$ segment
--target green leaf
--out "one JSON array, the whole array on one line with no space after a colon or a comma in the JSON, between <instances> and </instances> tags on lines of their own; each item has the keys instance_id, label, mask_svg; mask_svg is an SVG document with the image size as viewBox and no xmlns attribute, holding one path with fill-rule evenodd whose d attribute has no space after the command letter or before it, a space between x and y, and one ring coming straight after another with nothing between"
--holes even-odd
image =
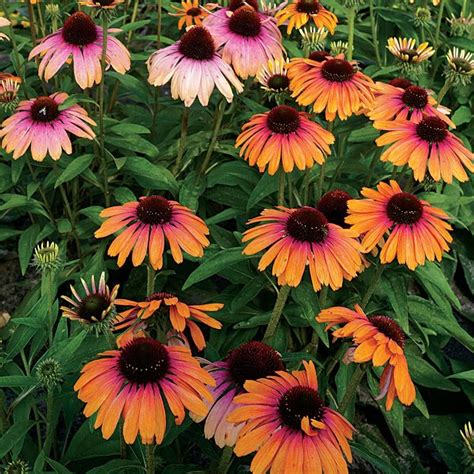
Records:
<instances>
[{"instance_id":1,"label":"green leaf","mask_svg":"<svg viewBox=\"0 0 474 474\"><path fill-rule=\"evenodd\" d=\"M247 206L247 211L254 207L259 203L265 198L271 194L277 192L278 188L278 177L269 175L266 172L261 178L257 185L254 188L248 199Z\"/></svg>"},{"instance_id":2,"label":"green leaf","mask_svg":"<svg viewBox=\"0 0 474 474\"><path fill-rule=\"evenodd\" d=\"M108 474L114 472L121 472L119 473L127 472L128 469L132 469L134 473L135 472L141 470L145 471L145 470L138 461L134 461L126 459L117 459L110 461L103 465L89 470L88 469L87 474Z\"/></svg>"},{"instance_id":3,"label":"green leaf","mask_svg":"<svg viewBox=\"0 0 474 474\"><path fill-rule=\"evenodd\" d=\"M415 383L426 387L455 392L461 391L458 387L451 382L425 360L415 354L411 354L406 358L409 366L409 371Z\"/></svg>"},{"instance_id":4,"label":"green leaf","mask_svg":"<svg viewBox=\"0 0 474 474\"><path fill-rule=\"evenodd\" d=\"M382 282L382 289L387 296L395 313L395 319L407 334L410 334L408 321L409 315L407 296L407 292L404 279L402 275L397 273L389 273L384 275Z\"/></svg>"},{"instance_id":5,"label":"green leaf","mask_svg":"<svg viewBox=\"0 0 474 474\"><path fill-rule=\"evenodd\" d=\"M0 376L0 388L7 388L30 387L36 385L37 381L36 377L31 376L16 375L12 375L8 376Z\"/></svg>"},{"instance_id":6,"label":"green leaf","mask_svg":"<svg viewBox=\"0 0 474 474\"><path fill-rule=\"evenodd\" d=\"M79 175L88 168L94 159L94 155L90 154L86 154L74 159L63 171L58 178L55 183L54 187L55 189L60 186L60 185L70 181Z\"/></svg>"},{"instance_id":7,"label":"green leaf","mask_svg":"<svg viewBox=\"0 0 474 474\"><path fill-rule=\"evenodd\" d=\"M450 375L448 378L452 378L456 379L463 380L473 383L474 383L474 370L469 370L467 371L458 373Z\"/></svg>"},{"instance_id":8,"label":"green leaf","mask_svg":"<svg viewBox=\"0 0 474 474\"><path fill-rule=\"evenodd\" d=\"M40 231L40 227L39 224L34 224L24 231L23 231L19 239L18 246L18 256L22 275L25 275L28 265L31 259L34 248L37 242L37 237Z\"/></svg>"},{"instance_id":9,"label":"green leaf","mask_svg":"<svg viewBox=\"0 0 474 474\"><path fill-rule=\"evenodd\" d=\"M378 469L385 474L400 474L399 470L372 452L367 449L359 443L355 442L351 442L350 444L353 451L356 455L362 458L368 462L373 466Z\"/></svg>"},{"instance_id":10,"label":"green leaf","mask_svg":"<svg viewBox=\"0 0 474 474\"><path fill-rule=\"evenodd\" d=\"M9 451L20 443L23 444L25 437L27 433L34 424L34 421L19 421L21 422L14 423L0 439L0 459L4 458Z\"/></svg>"},{"instance_id":11,"label":"green leaf","mask_svg":"<svg viewBox=\"0 0 474 474\"><path fill-rule=\"evenodd\" d=\"M472 115L470 108L466 106L461 106L461 107L457 109L454 113L452 117L453 122L458 126L463 124L468 123L471 121Z\"/></svg>"},{"instance_id":12,"label":"green leaf","mask_svg":"<svg viewBox=\"0 0 474 474\"><path fill-rule=\"evenodd\" d=\"M161 165L153 164L148 160L142 157L135 156L128 158L123 170L128 171L136 180L139 185L144 188L148 188L154 191L157 190L165 190L169 191L174 195L178 195L178 185L175 178L169 170Z\"/></svg>"},{"instance_id":13,"label":"green leaf","mask_svg":"<svg viewBox=\"0 0 474 474\"><path fill-rule=\"evenodd\" d=\"M179 196L179 202L183 205L193 210L197 210L199 203L199 198L204 192L206 188L206 177L195 171L192 171L187 175L182 184L180 189Z\"/></svg>"},{"instance_id":14,"label":"green leaf","mask_svg":"<svg viewBox=\"0 0 474 474\"><path fill-rule=\"evenodd\" d=\"M202 262L199 267L190 274L183 286L184 291L193 285L206 279L226 269L230 266L246 260L252 257L243 255L241 246L236 248L228 248L216 253Z\"/></svg>"}]
</instances>

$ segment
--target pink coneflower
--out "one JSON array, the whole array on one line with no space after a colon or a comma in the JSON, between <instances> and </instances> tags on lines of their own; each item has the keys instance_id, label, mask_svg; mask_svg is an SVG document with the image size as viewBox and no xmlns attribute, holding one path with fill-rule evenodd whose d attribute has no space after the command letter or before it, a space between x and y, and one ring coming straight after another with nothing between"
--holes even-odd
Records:
<instances>
[{"instance_id":1,"label":"pink coneflower","mask_svg":"<svg viewBox=\"0 0 474 474\"><path fill-rule=\"evenodd\" d=\"M245 382L249 380L255 380L273 375L277 372L285 369L280 354L266 344L255 341L249 341L230 351L224 360L210 364L204 368L212 375L216 382L216 386L211 389L214 400L210 407L204 426L204 434L207 439L213 438L219 447L234 446L243 424L235 425L227 421L227 415L239 406L232 402L235 396L245 392L243 387ZM194 419L201 422L202 418Z\"/></svg>"},{"instance_id":2,"label":"pink coneflower","mask_svg":"<svg viewBox=\"0 0 474 474\"><path fill-rule=\"evenodd\" d=\"M44 96L20 102L16 112L4 121L0 133L0 137L3 137L2 146L8 154L13 151L13 159L21 158L31 146L31 153L34 161L43 161L48 153L55 160L59 159L63 151L68 154L72 154L72 146L68 133L86 139L94 140L95 134L88 124L96 125L94 121L88 116L86 110L76 104L61 110L59 106L64 103L69 96L65 93L56 93L49 96Z\"/></svg>"},{"instance_id":3,"label":"pink coneflower","mask_svg":"<svg viewBox=\"0 0 474 474\"><path fill-rule=\"evenodd\" d=\"M415 122L419 122L424 116L435 116L446 122L450 126L455 128L455 124L446 116L451 112L447 108L437 105L435 100L432 96L432 91L413 84L404 87L404 82L399 80L393 80L395 81L387 84L381 82L377 82L374 87L375 100L372 110L368 113L368 117L372 120L377 121L384 120L388 121L401 119Z\"/></svg>"},{"instance_id":4,"label":"pink coneflower","mask_svg":"<svg viewBox=\"0 0 474 474\"><path fill-rule=\"evenodd\" d=\"M157 51L151 55L147 63L149 72L148 82L155 86L160 86L171 80L171 94L173 99L182 99L186 107L190 107L197 97L203 106L207 106L211 95L216 86L229 103L233 101L232 84L239 94L244 88L232 69L216 52L216 46L212 36L206 28L198 26L192 28L182 36L180 41L175 44Z\"/></svg>"},{"instance_id":5,"label":"pink coneflower","mask_svg":"<svg viewBox=\"0 0 474 474\"><path fill-rule=\"evenodd\" d=\"M67 18L62 28L42 40L40 44L31 51L29 59L39 56L42 58L39 67L39 77L47 81L54 76L63 65L72 57L76 82L83 90L101 82L102 76L101 59L102 55L103 33L102 28L96 25L88 15L82 12L76 12ZM130 54L124 45L112 36L107 36L106 63L119 73L124 74L130 69ZM116 32L116 29L112 29L108 32Z\"/></svg>"},{"instance_id":6,"label":"pink coneflower","mask_svg":"<svg viewBox=\"0 0 474 474\"><path fill-rule=\"evenodd\" d=\"M243 79L256 75L261 67L267 65L269 60L281 59L283 55L282 37L274 18L258 13L253 7L245 5L233 10L223 9L208 16L204 21L204 25L208 28L215 40L218 47L222 47L222 59L232 65L238 75Z\"/></svg>"}]
</instances>

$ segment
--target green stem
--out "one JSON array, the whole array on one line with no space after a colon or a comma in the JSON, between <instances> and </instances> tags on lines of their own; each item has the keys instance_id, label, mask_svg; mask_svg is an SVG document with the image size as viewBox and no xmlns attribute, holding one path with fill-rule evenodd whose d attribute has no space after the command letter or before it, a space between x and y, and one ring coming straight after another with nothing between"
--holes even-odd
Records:
<instances>
[{"instance_id":1,"label":"green stem","mask_svg":"<svg viewBox=\"0 0 474 474\"><path fill-rule=\"evenodd\" d=\"M324 309L326 306L328 294L328 286L324 286L321 290L319 294L319 304L320 310Z\"/></svg>"},{"instance_id":2,"label":"green stem","mask_svg":"<svg viewBox=\"0 0 474 474\"><path fill-rule=\"evenodd\" d=\"M343 415L345 414L355 395L358 387L365 373L365 368L359 364L357 364L354 372L352 376L346 389L345 394L339 406L339 412Z\"/></svg>"},{"instance_id":3,"label":"green stem","mask_svg":"<svg viewBox=\"0 0 474 474\"><path fill-rule=\"evenodd\" d=\"M348 25L348 40L347 61L351 61L353 56L354 36L354 31L356 11L356 6L348 7L347 17Z\"/></svg>"},{"instance_id":4,"label":"green stem","mask_svg":"<svg viewBox=\"0 0 474 474\"><path fill-rule=\"evenodd\" d=\"M27 0L28 4L28 12L30 25L30 29L31 37L33 45L36 45L36 23L33 5L32 6L31 0Z\"/></svg>"},{"instance_id":5,"label":"green stem","mask_svg":"<svg viewBox=\"0 0 474 474\"><path fill-rule=\"evenodd\" d=\"M223 98L218 105L215 116L213 129L210 143L199 173L202 175L204 175L211 159L217 140L222 122L225 110L225 99Z\"/></svg>"},{"instance_id":6,"label":"green stem","mask_svg":"<svg viewBox=\"0 0 474 474\"><path fill-rule=\"evenodd\" d=\"M374 8L374 0L369 0L370 20L371 24L372 38L377 65L382 68L382 62L379 49L376 20Z\"/></svg>"},{"instance_id":7,"label":"green stem","mask_svg":"<svg viewBox=\"0 0 474 474\"><path fill-rule=\"evenodd\" d=\"M157 0L157 48L160 49L161 45L161 39L162 19L162 0Z\"/></svg>"},{"instance_id":8,"label":"green stem","mask_svg":"<svg viewBox=\"0 0 474 474\"><path fill-rule=\"evenodd\" d=\"M173 168L173 175L178 175L182 164L182 160L185 152L187 135L189 118L189 114L190 108L185 106L184 107L182 117L181 126L181 130L179 146L176 160L175 164Z\"/></svg>"},{"instance_id":9,"label":"green stem","mask_svg":"<svg viewBox=\"0 0 474 474\"><path fill-rule=\"evenodd\" d=\"M321 197L322 195L322 190L324 182L325 174L325 170L326 162L325 162L321 165L320 170L320 172L318 180L318 183L315 190L315 202L317 203Z\"/></svg>"},{"instance_id":10,"label":"green stem","mask_svg":"<svg viewBox=\"0 0 474 474\"><path fill-rule=\"evenodd\" d=\"M468 0L464 0L463 3L461 11L461 17L466 17L468 12Z\"/></svg>"},{"instance_id":11,"label":"green stem","mask_svg":"<svg viewBox=\"0 0 474 474\"><path fill-rule=\"evenodd\" d=\"M8 429L8 424L5 407L5 403L6 399L3 390L0 389L0 436L4 434Z\"/></svg>"},{"instance_id":12,"label":"green stem","mask_svg":"<svg viewBox=\"0 0 474 474\"><path fill-rule=\"evenodd\" d=\"M54 421L54 395L52 389L48 389L47 394L47 398L46 402L47 406L46 427L46 437L43 449L45 456L48 458L54 441L55 430Z\"/></svg>"},{"instance_id":13,"label":"green stem","mask_svg":"<svg viewBox=\"0 0 474 474\"><path fill-rule=\"evenodd\" d=\"M100 148L101 172L103 179L103 189L105 198L106 206L110 206L110 200L107 169L107 160L105 154L105 126L104 122L105 108L105 78L107 50L108 28L108 18L105 13L102 17L103 40L102 43L101 70L102 68L102 80L99 86L99 130L100 136L99 140Z\"/></svg>"},{"instance_id":14,"label":"green stem","mask_svg":"<svg viewBox=\"0 0 474 474\"><path fill-rule=\"evenodd\" d=\"M303 203L304 205L308 205L310 185L310 169L306 169L303 180L303 190L304 188L303 195Z\"/></svg>"},{"instance_id":15,"label":"green stem","mask_svg":"<svg viewBox=\"0 0 474 474\"><path fill-rule=\"evenodd\" d=\"M148 264L147 269L147 296L148 296L154 293L155 277L156 273L151 264Z\"/></svg>"},{"instance_id":16,"label":"green stem","mask_svg":"<svg viewBox=\"0 0 474 474\"><path fill-rule=\"evenodd\" d=\"M290 293L290 287L286 285L281 287L278 293L277 299L264 335L263 342L270 344L275 334L286 302Z\"/></svg>"},{"instance_id":17,"label":"green stem","mask_svg":"<svg viewBox=\"0 0 474 474\"><path fill-rule=\"evenodd\" d=\"M279 206L283 206L285 203L285 193L286 177L283 169L282 167L279 171L279 178L278 195L277 202Z\"/></svg>"},{"instance_id":18,"label":"green stem","mask_svg":"<svg viewBox=\"0 0 474 474\"><path fill-rule=\"evenodd\" d=\"M222 450L222 454L216 471L217 474L225 474L227 473L229 468L232 461L233 448L229 446L227 446Z\"/></svg>"},{"instance_id":19,"label":"green stem","mask_svg":"<svg viewBox=\"0 0 474 474\"><path fill-rule=\"evenodd\" d=\"M441 103L446 94L449 90L453 83L453 80L451 79L447 79L444 84L442 88L438 94L437 99L438 105L441 105Z\"/></svg>"},{"instance_id":20,"label":"green stem","mask_svg":"<svg viewBox=\"0 0 474 474\"><path fill-rule=\"evenodd\" d=\"M373 156L369 166L368 178L367 179L366 186L369 186L372 178L375 167L375 165L378 161L379 157L379 153L377 149L374 152L374 156Z\"/></svg>"},{"instance_id":21,"label":"green stem","mask_svg":"<svg viewBox=\"0 0 474 474\"><path fill-rule=\"evenodd\" d=\"M366 309L365 308L369 302L377 286L381 277L385 267L382 263L377 268L374 274L372 281L371 281L363 298L361 304L362 309Z\"/></svg>"},{"instance_id":22,"label":"green stem","mask_svg":"<svg viewBox=\"0 0 474 474\"><path fill-rule=\"evenodd\" d=\"M6 19L10 22L9 27L9 36L11 41L14 59L14 68L17 75L22 79L24 85L25 83L22 71L21 62L17 44L16 37L8 10L6 5L5 0L0 0L0 6L4 13ZM26 96L26 86L24 89Z\"/></svg>"},{"instance_id":23,"label":"green stem","mask_svg":"<svg viewBox=\"0 0 474 474\"><path fill-rule=\"evenodd\" d=\"M435 36L434 46L437 47L439 43L439 38L442 20L443 18L444 9L445 5L445 0L441 0L439 7L437 20Z\"/></svg>"},{"instance_id":24,"label":"green stem","mask_svg":"<svg viewBox=\"0 0 474 474\"><path fill-rule=\"evenodd\" d=\"M155 446L154 444L150 444L146 445L146 473L149 474L154 474L155 472L155 458L154 454Z\"/></svg>"},{"instance_id":25,"label":"green stem","mask_svg":"<svg viewBox=\"0 0 474 474\"><path fill-rule=\"evenodd\" d=\"M69 203L68 196L62 184L59 187L66 211L66 213L70 221L71 225L71 229L73 237L76 247L77 256L80 260L81 256L81 248L77 232L75 220L71 207Z\"/></svg>"}]
</instances>

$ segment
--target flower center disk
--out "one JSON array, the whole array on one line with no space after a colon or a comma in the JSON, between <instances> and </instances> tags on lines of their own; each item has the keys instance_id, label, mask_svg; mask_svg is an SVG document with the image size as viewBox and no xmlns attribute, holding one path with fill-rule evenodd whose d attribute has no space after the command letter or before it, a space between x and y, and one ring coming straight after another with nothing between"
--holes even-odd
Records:
<instances>
[{"instance_id":1,"label":"flower center disk","mask_svg":"<svg viewBox=\"0 0 474 474\"><path fill-rule=\"evenodd\" d=\"M390 86L391 85L399 88L406 89L412 86L413 84L408 79L400 78L395 78L389 81Z\"/></svg>"},{"instance_id":2,"label":"flower center disk","mask_svg":"<svg viewBox=\"0 0 474 474\"><path fill-rule=\"evenodd\" d=\"M170 293L164 292L156 292L146 297L146 300L147 302L166 299L173 298L175 297L175 295Z\"/></svg>"},{"instance_id":3,"label":"flower center disk","mask_svg":"<svg viewBox=\"0 0 474 474\"><path fill-rule=\"evenodd\" d=\"M198 7L195 7L188 9L186 12L187 15L193 17L197 17L201 15L201 9Z\"/></svg>"},{"instance_id":4,"label":"flower center disk","mask_svg":"<svg viewBox=\"0 0 474 474\"><path fill-rule=\"evenodd\" d=\"M257 0L244 0L246 1L240 0L231 0L229 7L228 7L230 11L235 11L241 7L244 6L248 6L252 7L255 11L259 11L259 5Z\"/></svg>"},{"instance_id":5,"label":"flower center disk","mask_svg":"<svg viewBox=\"0 0 474 474\"><path fill-rule=\"evenodd\" d=\"M418 51L414 49L410 49L406 48L408 49L401 49L400 52L403 56L404 55L408 56L408 62L412 61L413 58L417 56L418 56Z\"/></svg>"},{"instance_id":6,"label":"flower center disk","mask_svg":"<svg viewBox=\"0 0 474 474\"><path fill-rule=\"evenodd\" d=\"M275 107L268 113L267 120L267 125L270 130L275 133L283 134L287 134L295 132L299 129L300 123L300 118L299 114L297 110L291 107L282 105Z\"/></svg>"},{"instance_id":7,"label":"flower center disk","mask_svg":"<svg viewBox=\"0 0 474 474\"><path fill-rule=\"evenodd\" d=\"M137 216L139 220L148 225L155 225L168 223L171 219L172 215L172 205L167 199L160 196L148 196L150 197L141 198L137 210Z\"/></svg>"},{"instance_id":8,"label":"flower center disk","mask_svg":"<svg viewBox=\"0 0 474 474\"><path fill-rule=\"evenodd\" d=\"M113 4L114 2L114 0L95 0L95 3L100 5L101 6L109 6Z\"/></svg>"},{"instance_id":9,"label":"flower center disk","mask_svg":"<svg viewBox=\"0 0 474 474\"><path fill-rule=\"evenodd\" d=\"M203 61L212 59L216 50L214 41L210 33L206 28L199 26L195 26L188 31L182 36L178 47L181 54L188 58L196 60L201 60Z\"/></svg>"},{"instance_id":10,"label":"flower center disk","mask_svg":"<svg viewBox=\"0 0 474 474\"><path fill-rule=\"evenodd\" d=\"M326 51L314 51L309 55L308 59L318 62L321 62L326 61L328 56L330 56L330 52Z\"/></svg>"},{"instance_id":11,"label":"flower center disk","mask_svg":"<svg viewBox=\"0 0 474 474\"><path fill-rule=\"evenodd\" d=\"M165 347L159 342L151 338L137 338L129 343L122 349L119 360L119 368L121 373L129 382L137 384L143 384L156 382L162 378L167 373L170 366L170 362L168 353Z\"/></svg>"},{"instance_id":12,"label":"flower center disk","mask_svg":"<svg viewBox=\"0 0 474 474\"><path fill-rule=\"evenodd\" d=\"M369 317L370 322L382 333L386 336L394 341L402 348L404 347L406 337L403 331L394 320L387 316L379 315L375 316Z\"/></svg>"},{"instance_id":13,"label":"flower center disk","mask_svg":"<svg viewBox=\"0 0 474 474\"><path fill-rule=\"evenodd\" d=\"M417 135L422 139L431 143L438 143L443 141L446 137L448 133L448 127L446 123L441 119L437 117L426 117L417 124L416 129Z\"/></svg>"},{"instance_id":14,"label":"flower center disk","mask_svg":"<svg viewBox=\"0 0 474 474\"><path fill-rule=\"evenodd\" d=\"M83 298L78 309L78 314L81 319L86 320L90 322L98 322L102 321L103 317L103 313L109 308L110 302L108 298L101 294L96 293L92 293Z\"/></svg>"},{"instance_id":15,"label":"flower center disk","mask_svg":"<svg viewBox=\"0 0 474 474\"><path fill-rule=\"evenodd\" d=\"M417 223L421 218L423 214L423 206L420 200L412 194L403 192L393 195L388 201L386 209L387 214L390 219L397 224L413 225Z\"/></svg>"},{"instance_id":16,"label":"flower center disk","mask_svg":"<svg viewBox=\"0 0 474 474\"><path fill-rule=\"evenodd\" d=\"M322 212L329 222L336 224L342 227L349 227L345 222L345 218L347 215L347 201L351 199L351 197L347 192L340 190L333 190L322 196L316 208L321 212Z\"/></svg>"},{"instance_id":17,"label":"flower center disk","mask_svg":"<svg viewBox=\"0 0 474 474\"><path fill-rule=\"evenodd\" d=\"M423 109L427 105L428 101L428 93L424 88L416 86L409 86L405 91L402 96L402 100L404 104L413 109Z\"/></svg>"},{"instance_id":18,"label":"flower center disk","mask_svg":"<svg viewBox=\"0 0 474 474\"><path fill-rule=\"evenodd\" d=\"M263 343L256 341L251 341L240 346L230 352L227 357L228 364L230 373L234 381L238 384L242 386L246 380L255 380L272 375L277 371L284 370L284 365L279 354L271 347Z\"/></svg>"},{"instance_id":19,"label":"flower center disk","mask_svg":"<svg viewBox=\"0 0 474 474\"><path fill-rule=\"evenodd\" d=\"M231 31L238 35L246 37L255 37L259 35L261 31L261 21L258 13L251 7L243 6L236 10L229 20L229 27Z\"/></svg>"},{"instance_id":20,"label":"flower center disk","mask_svg":"<svg viewBox=\"0 0 474 474\"><path fill-rule=\"evenodd\" d=\"M304 13L309 15L313 15L317 14L320 10L320 5L318 1L299 1L296 6L296 10L300 13Z\"/></svg>"},{"instance_id":21,"label":"flower center disk","mask_svg":"<svg viewBox=\"0 0 474 474\"><path fill-rule=\"evenodd\" d=\"M289 80L287 76L282 74L275 74L268 79L268 87L276 91L282 91L287 89L289 85Z\"/></svg>"},{"instance_id":22,"label":"flower center disk","mask_svg":"<svg viewBox=\"0 0 474 474\"><path fill-rule=\"evenodd\" d=\"M31 117L34 121L39 122L51 122L55 120L60 114L57 103L49 97L38 97L33 103L30 110Z\"/></svg>"},{"instance_id":23,"label":"flower center disk","mask_svg":"<svg viewBox=\"0 0 474 474\"><path fill-rule=\"evenodd\" d=\"M311 207L304 207L293 211L286 223L286 229L289 235L298 241L305 242L320 243L324 241L328 234L328 220L321 211Z\"/></svg>"},{"instance_id":24,"label":"flower center disk","mask_svg":"<svg viewBox=\"0 0 474 474\"><path fill-rule=\"evenodd\" d=\"M322 421L324 414L324 405L322 400L317 391L308 387L297 386L290 389L281 397L278 406L279 415L282 423L291 428L297 430L301 429L301 420L306 416L313 420Z\"/></svg>"},{"instance_id":25,"label":"flower center disk","mask_svg":"<svg viewBox=\"0 0 474 474\"><path fill-rule=\"evenodd\" d=\"M97 27L91 18L86 14L82 12L76 12L67 18L62 29L62 35L65 42L78 46L85 46L94 43L97 38Z\"/></svg>"},{"instance_id":26,"label":"flower center disk","mask_svg":"<svg viewBox=\"0 0 474 474\"><path fill-rule=\"evenodd\" d=\"M334 82L343 82L348 81L354 76L355 72L354 67L347 61L340 59L330 59L325 61L321 68L321 72L324 78L329 81Z\"/></svg>"}]
</instances>

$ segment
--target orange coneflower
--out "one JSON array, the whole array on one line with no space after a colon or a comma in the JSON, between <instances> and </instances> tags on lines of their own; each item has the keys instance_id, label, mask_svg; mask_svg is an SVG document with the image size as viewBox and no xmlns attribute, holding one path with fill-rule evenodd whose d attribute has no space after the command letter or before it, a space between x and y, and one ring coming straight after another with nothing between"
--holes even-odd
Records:
<instances>
[{"instance_id":1,"label":"orange coneflower","mask_svg":"<svg viewBox=\"0 0 474 474\"><path fill-rule=\"evenodd\" d=\"M193 341L198 350L202 350L206 344L203 334L197 323L198 322L215 329L222 329L222 324L212 317L208 316L207 312L214 312L219 310L225 305L218 303L205 304L199 305L187 304L177 298L174 294L163 292L158 292L150 295L144 301L140 302L124 299L116 299L116 306L130 306L131 308L119 313L119 315L116 321L115 329L118 330L127 328L126 336L133 333L136 327L143 331L143 326L141 322L150 318L160 309L164 309L167 317L165 321L158 320L157 324L164 323L163 332L167 333L169 328L167 324L169 321L176 332L178 336L185 339L184 332L188 330Z\"/></svg>"},{"instance_id":2,"label":"orange coneflower","mask_svg":"<svg viewBox=\"0 0 474 474\"><path fill-rule=\"evenodd\" d=\"M400 119L418 122L425 116L435 116L446 122L450 126L455 128L455 124L447 117L451 110L436 104L435 100L432 96L432 91L410 83L405 87L405 80L398 80L396 79L387 84L380 82L375 83L375 99L372 111L369 111L368 116L372 120L376 121L383 120L387 121Z\"/></svg>"},{"instance_id":3,"label":"orange coneflower","mask_svg":"<svg viewBox=\"0 0 474 474\"><path fill-rule=\"evenodd\" d=\"M426 60L434 54L434 49L429 46L428 42L425 42L417 46L416 40L412 38L402 38L390 37L387 42L387 49L397 58L404 63L419 64Z\"/></svg>"},{"instance_id":4,"label":"orange coneflower","mask_svg":"<svg viewBox=\"0 0 474 474\"><path fill-rule=\"evenodd\" d=\"M178 24L178 29L181 30L183 26L190 27L194 25L202 26L202 21L209 13L199 5L199 0L186 0L181 2L181 8L174 5L170 5L177 13L170 13L171 16L179 17ZM209 6L206 6L206 9L209 9Z\"/></svg>"},{"instance_id":5,"label":"orange coneflower","mask_svg":"<svg viewBox=\"0 0 474 474\"><path fill-rule=\"evenodd\" d=\"M405 120L385 121L374 121L374 127L388 132L376 139L377 146L392 145L381 154L381 161L389 161L398 167L407 164L413 170L414 178L418 181L424 180L427 169L434 181L442 180L452 184L453 176L460 181L468 181L468 176L464 168L474 172L473 153L467 149L459 138L449 131L446 121L436 116L425 116L421 120L414 122Z\"/></svg>"},{"instance_id":6,"label":"orange coneflower","mask_svg":"<svg viewBox=\"0 0 474 474\"><path fill-rule=\"evenodd\" d=\"M267 65L263 65L256 76L257 81L260 83L261 87L270 97L277 96L288 91L289 84L289 80L286 69L288 64L288 59L277 59L275 60L269 60Z\"/></svg>"},{"instance_id":7,"label":"orange coneflower","mask_svg":"<svg viewBox=\"0 0 474 474\"><path fill-rule=\"evenodd\" d=\"M367 317L359 305L355 305L355 311L342 307L334 307L322 310L315 320L322 323L329 323L326 330L337 324L345 324L331 334L336 338L342 338L351 337L357 347L353 353L353 362L362 363L371 361L375 367L386 365L385 366L379 385L381 391L379 398L386 396L386 409L390 410L396 396L404 405L410 405L414 402L416 395L415 387L410 377L406 359L404 354L405 334L394 320L386 316L380 315Z\"/></svg>"},{"instance_id":8,"label":"orange coneflower","mask_svg":"<svg viewBox=\"0 0 474 474\"><path fill-rule=\"evenodd\" d=\"M335 189L324 194L317 203L317 209L324 214L324 215L330 223L338 225L344 229L350 226L344 221L348 213L348 208L347 203L352 197L346 191Z\"/></svg>"},{"instance_id":9,"label":"orange coneflower","mask_svg":"<svg viewBox=\"0 0 474 474\"><path fill-rule=\"evenodd\" d=\"M235 423L245 423L240 432L234 451L237 456L244 456L257 451L250 465L250 472L261 474L268 472L285 474L306 473L321 473L326 474L347 472L347 462L353 462L348 440L352 439L353 426L339 413L325 405L318 392L317 374L313 362L303 361L304 370L290 372L278 371L276 375L254 381L248 381L243 385L247 393L236 396L234 402L241 405L227 417L229 421Z\"/></svg>"},{"instance_id":10,"label":"orange coneflower","mask_svg":"<svg viewBox=\"0 0 474 474\"><path fill-rule=\"evenodd\" d=\"M98 329L111 327L113 318L115 317L115 302L119 287L119 285L115 285L111 291L105 280L105 273L102 272L97 286L94 275L92 275L90 288L82 277L81 282L85 295L81 297L72 284L70 287L73 298L63 295L60 297L71 305L71 307L61 306L62 313L63 317L80 322L86 325Z\"/></svg>"},{"instance_id":11,"label":"orange coneflower","mask_svg":"<svg viewBox=\"0 0 474 474\"><path fill-rule=\"evenodd\" d=\"M333 135L318 124L310 120L309 115L290 106L280 105L267 112L254 115L243 127L242 132L237 138L235 147L242 147L239 154L252 166L258 166L260 172L264 172L267 167L270 175L274 175L281 166L285 172L292 172L295 166L301 170L312 167L314 163L323 164L325 160L325 156L331 153L329 145L334 143L335 139Z\"/></svg>"},{"instance_id":12,"label":"orange coneflower","mask_svg":"<svg viewBox=\"0 0 474 474\"><path fill-rule=\"evenodd\" d=\"M19 77L9 73L0 73L0 104L10 104L14 103L18 93L22 79Z\"/></svg>"},{"instance_id":13,"label":"orange coneflower","mask_svg":"<svg viewBox=\"0 0 474 474\"><path fill-rule=\"evenodd\" d=\"M182 423L185 417L185 409L198 416L206 416L208 409L203 400L212 401L212 397L206 385L212 386L216 383L185 347L167 346L151 338L136 338L118 350L110 350L100 354L101 357L85 365L74 387L79 399L86 403L84 414L87 418L97 413L94 425L96 429L101 427L103 438L110 439L121 417L124 421L123 426L123 436L126 443L133 444L140 433L142 444L162 443L166 428L166 411L163 401L164 397L177 425Z\"/></svg>"},{"instance_id":14,"label":"orange coneflower","mask_svg":"<svg viewBox=\"0 0 474 474\"><path fill-rule=\"evenodd\" d=\"M113 241L108 250L108 255L113 257L118 256L118 266L122 266L132 251L132 262L134 266L140 266L148 252L149 262L156 271L163 267L163 257L165 241L169 243L171 254L176 263L182 263L183 259L182 250L194 257L202 257L204 248L208 246L210 242L206 237L209 231L204 221L194 214L191 210L175 201L169 200L161 196L152 195L152 196L143 197L136 201L126 203L121 206L114 206L103 210L99 216L107 218L98 230L94 234L96 238L106 237L126 227L124 231Z\"/></svg>"},{"instance_id":15,"label":"orange coneflower","mask_svg":"<svg viewBox=\"0 0 474 474\"><path fill-rule=\"evenodd\" d=\"M291 3L280 10L276 15L279 25L287 24L287 33L290 35L294 27L298 29L305 25L311 20L313 21L317 28L326 28L333 35L338 21L336 16L321 5L320 1L314 0L296 0Z\"/></svg>"},{"instance_id":16,"label":"orange coneflower","mask_svg":"<svg viewBox=\"0 0 474 474\"><path fill-rule=\"evenodd\" d=\"M360 254L361 247L356 238L358 234L350 229L344 229L337 225L328 222L327 218L317 209L307 206L295 209L290 209L280 206L275 209L265 209L259 217L251 219L249 223L265 223L245 231L242 242L252 241L245 248L243 252L247 255L253 255L269 247L259 262L258 269L263 272L273 261L272 274L278 277L279 285L299 286L305 270L308 265L314 290L319 291L322 285L328 285L335 290L341 287L344 279L350 280L355 277L361 269L362 262Z\"/></svg>"},{"instance_id":17,"label":"orange coneflower","mask_svg":"<svg viewBox=\"0 0 474 474\"><path fill-rule=\"evenodd\" d=\"M343 60L344 56L340 55L323 61L320 54L317 60L315 56L309 59L290 62L288 69L288 75L290 79L290 89L298 104L305 106L312 106L314 113L319 113L325 110L326 120L333 121L337 115L343 121L355 113L359 113L363 110L371 110L374 98L373 90L374 84L371 78L365 75L356 68L356 63Z\"/></svg>"},{"instance_id":18,"label":"orange coneflower","mask_svg":"<svg viewBox=\"0 0 474 474\"><path fill-rule=\"evenodd\" d=\"M245 392L244 385L247 380L255 380L272 375L285 368L280 354L271 347L261 342L251 341L245 343L230 351L225 360L209 363L205 368L213 375L217 385L210 390L214 400L210 405L210 409L204 423L204 434L207 439L213 438L218 447L234 446L243 424L234 424L227 421L227 415L235 409L238 405L233 402L235 396ZM195 421L202 421L202 418L195 418Z\"/></svg>"},{"instance_id":19,"label":"orange coneflower","mask_svg":"<svg viewBox=\"0 0 474 474\"><path fill-rule=\"evenodd\" d=\"M356 233L363 235L362 244L364 251L369 252L379 244L384 236L388 233L388 239L383 241L380 256L381 263L391 263L396 257L400 264L406 264L412 271L419 265L424 265L425 261L441 260L443 252L448 250L452 238L448 231L453 230L445 220L449 218L445 212L437 208L409 193L403 192L397 182L391 180L389 184L382 182L377 185L377 191L369 188L363 188L361 193L366 199L348 201L349 214L346 221Z\"/></svg>"}]
</instances>

